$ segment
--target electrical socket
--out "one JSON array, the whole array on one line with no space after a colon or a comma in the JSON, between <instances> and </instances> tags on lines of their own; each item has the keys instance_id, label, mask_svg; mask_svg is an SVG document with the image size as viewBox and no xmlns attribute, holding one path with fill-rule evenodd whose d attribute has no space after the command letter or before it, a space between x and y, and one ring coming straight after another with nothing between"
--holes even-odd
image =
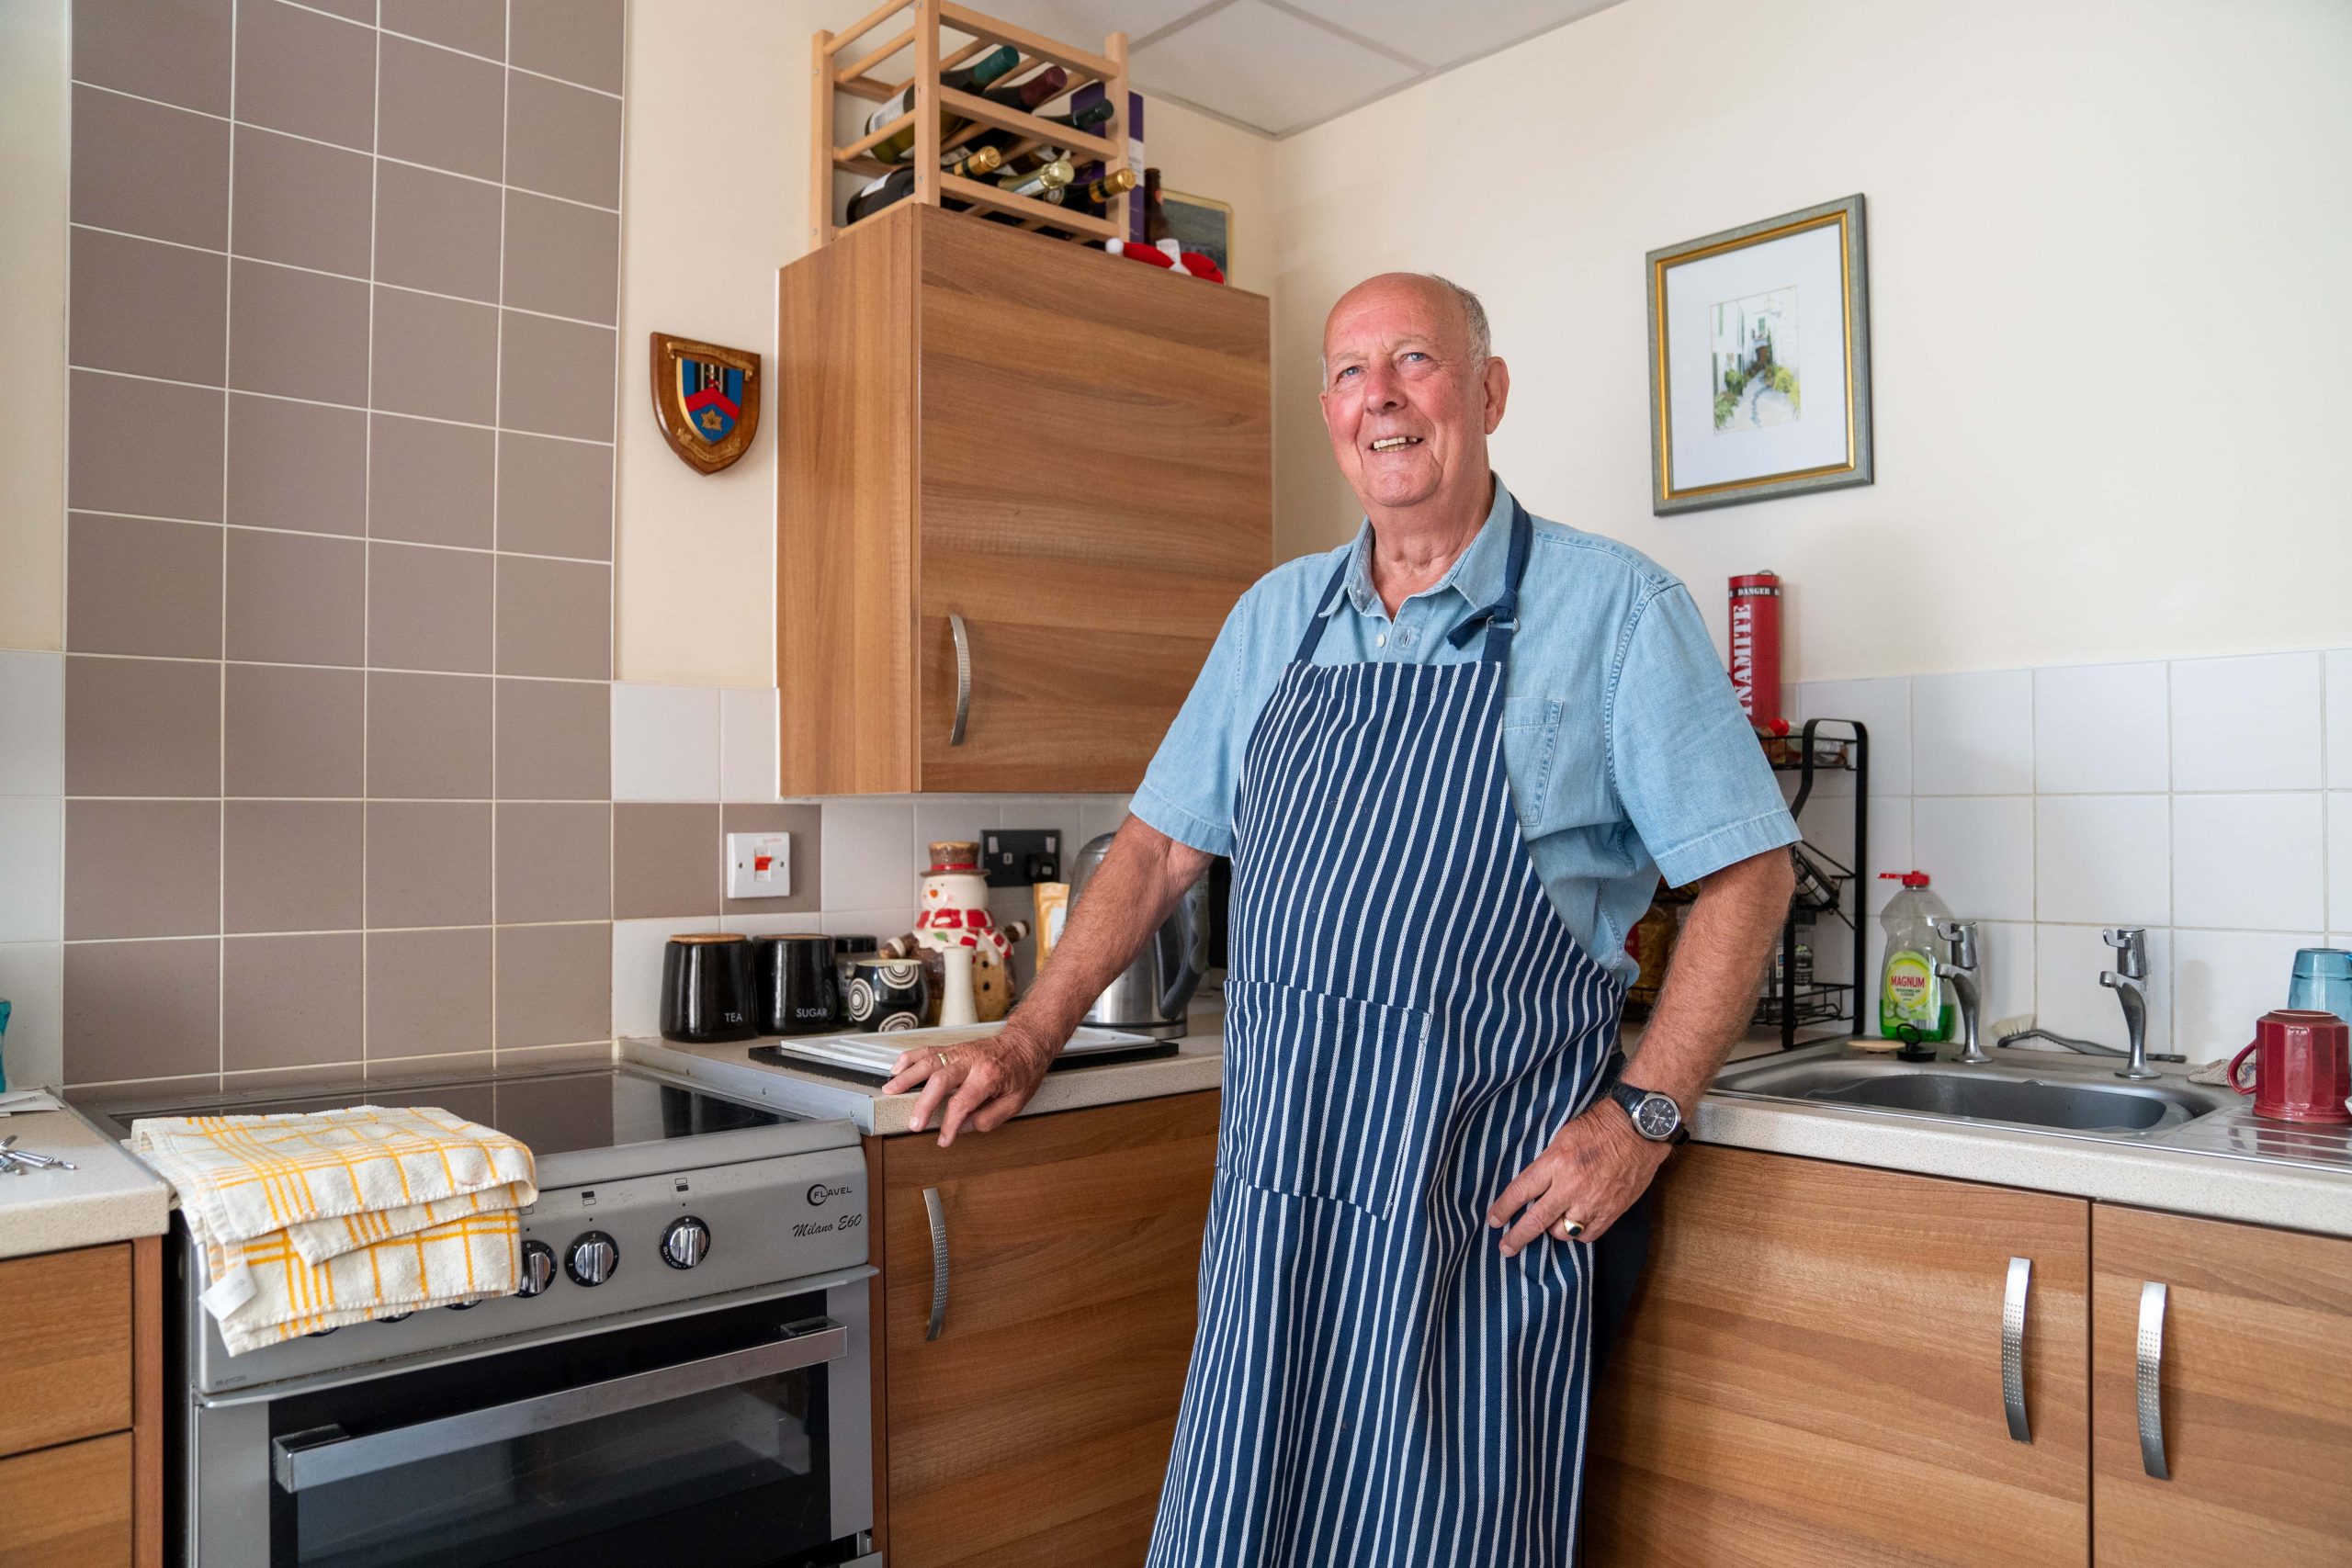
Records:
<instances>
[{"instance_id":1,"label":"electrical socket","mask_svg":"<svg viewBox=\"0 0 2352 1568\"><path fill-rule=\"evenodd\" d=\"M981 858L989 886L1023 886L1061 881L1059 834L1057 830L1005 830L984 831Z\"/></svg>"}]
</instances>

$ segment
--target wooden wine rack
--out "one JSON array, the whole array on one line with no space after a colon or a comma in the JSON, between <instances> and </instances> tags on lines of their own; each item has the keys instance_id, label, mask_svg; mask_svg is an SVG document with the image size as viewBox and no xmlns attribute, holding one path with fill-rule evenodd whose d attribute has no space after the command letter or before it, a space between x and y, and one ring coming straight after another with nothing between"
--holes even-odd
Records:
<instances>
[{"instance_id":1,"label":"wooden wine rack","mask_svg":"<svg viewBox=\"0 0 2352 1568\"><path fill-rule=\"evenodd\" d=\"M944 196L1015 217L1025 229L1054 231L1083 241L1125 237L1125 200L1112 203L1113 216L1101 218L1015 194L991 184L946 174L941 157L989 129L1009 131L1021 140L1006 150L1007 160L1042 145L1068 148L1113 170L1128 165L1126 34L1109 34L1099 54L1071 47L946 0L890 0L841 34L820 30L812 38L812 109L811 244L823 245L860 224L842 225L836 220L836 175L880 175L905 165L885 164L870 150L911 125L915 134L913 201L938 207ZM1016 82L1034 71L1057 64L1069 73L1065 94L1101 82L1114 111L1098 134L1058 126L1019 109L942 85L940 75L1001 44L1020 51L1023 59L1001 81ZM909 84L878 79L872 71L911 46L915 100L911 111L842 146L835 142L838 94L885 103ZM845 61L853 46L902 17L904 24ZM951 135L940 133L942 110L967 122Z\"/></svg>"}]
</instances>

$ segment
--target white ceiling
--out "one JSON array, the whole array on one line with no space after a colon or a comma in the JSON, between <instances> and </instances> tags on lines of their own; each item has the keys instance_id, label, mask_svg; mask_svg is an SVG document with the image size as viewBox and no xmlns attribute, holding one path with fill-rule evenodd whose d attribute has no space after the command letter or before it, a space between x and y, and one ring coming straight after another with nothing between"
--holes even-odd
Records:
<instances>
[{"instance_id":1,"label":"white ceiling","mask_svg":"<svg viewBox=\"0 0 2352 1568\"><path fill-rule=\"evenodd\" d=\"M1604 8L1615 0L979 0L978 8L1077 45L1097 45L1109 31L1125 29L1130 39L1130 85L1147 95L1174 98L1263 133L1279 136L1304 130L1414 83Z\"/></svg>"}]
</instances>

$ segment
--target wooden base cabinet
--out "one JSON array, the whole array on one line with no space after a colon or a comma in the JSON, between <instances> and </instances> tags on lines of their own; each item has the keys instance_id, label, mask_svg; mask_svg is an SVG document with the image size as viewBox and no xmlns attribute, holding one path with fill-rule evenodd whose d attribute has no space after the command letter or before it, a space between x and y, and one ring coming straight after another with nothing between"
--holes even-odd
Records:
<instances>
[{"instance_id":1,"label":"wooden base cabinet","mask_svg":"<svg viewBox=\"0 0 2352 1568\"><path fill-rule=\"evenodd\" d=\"M1235 601L1272 563L1269 307L1265 299L911 201L782 270L775 421L779 463L777 619L782 792L789 795L911 791L1125 791L1134 789Z\"/></svg>"},{"instance_id":2,"label":"wooden base cabinet","mask_svg":"<svg viewBox=\"0 0 2352 1568\"><path fill-rule=\"evenodd\" d=\"M888 1561L916 1568L1003 1568L1036 1564L1140 1564L1149 1539L1193 1335L1198 1258L1213 1176L1218 1096L1210 1091L1022 1119L942 1150L930 1134L868 1139L869 1191L877 1196L879 1291L876 1512Z\"/></svg>"},{"instance_id":3,"label":"wooden base cabinet","mask_svg":"<svg viewBox=\"0 0 2352 1568\"><path fill-rule=\"evenodd\" d=\"M2105 1568L2162 1563L2170 1568L2338 1568L2352 1562L2352 1241L2100 1205L2094 1213L2094 1562ZM2143 1325L2158 1331L2148 1347L2165 1480L2151 1476L2141 1439ZM2160 1313L2147 1287L2164 1287Z\"/></svg>"},{"instance_id":4,"label":"wooden base cabinet","mask_svg":"<svg viewBox=\"0 0 2352 1568\"><path fill-rule=\"evenodd\" d=\"M1586 1548L1592 1562L1664 1568L1816 1568L1825 1564L1986 1565L2084 1564L2088 1550L2085 1368L2089 1205L2086 1201L1734 1149L1686 1145L1666 1167L1659 1224L1641 1297L1602 1379L1587 1444ZM2030 1260L2020 1367L2031 1441L2012 1440L2004 1413L2004 1306L2011 1258Z\"/></svg>"}]
</instances>

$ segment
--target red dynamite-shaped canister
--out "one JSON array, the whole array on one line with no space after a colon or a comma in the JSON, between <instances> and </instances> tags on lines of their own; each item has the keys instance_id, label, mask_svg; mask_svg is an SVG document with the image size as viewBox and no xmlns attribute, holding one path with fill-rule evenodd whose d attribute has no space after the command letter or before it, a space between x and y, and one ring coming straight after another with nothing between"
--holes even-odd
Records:
<instances>
[{"instance_id":1,"label":"red dynamite-shaped canister","mask_svg":"<svg viewBox=\"0 0 2352 1568\"><path fill-rule=\"evenodd\" d=\"M1729 672L1742 708L1755 728L1768 728L1781 718L1781 584L1776 573L1766 571L1729 578Z\"/></svg>"}]
</instances>

